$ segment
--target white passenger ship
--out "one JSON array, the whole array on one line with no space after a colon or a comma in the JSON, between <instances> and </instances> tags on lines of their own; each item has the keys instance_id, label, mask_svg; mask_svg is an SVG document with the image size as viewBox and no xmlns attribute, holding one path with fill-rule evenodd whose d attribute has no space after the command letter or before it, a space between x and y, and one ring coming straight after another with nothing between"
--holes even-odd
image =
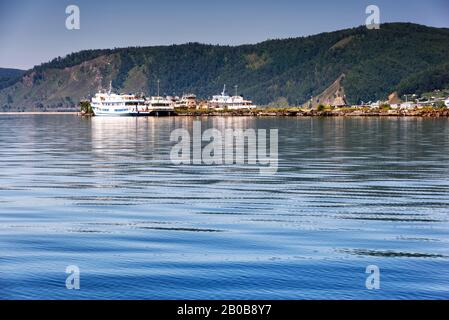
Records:
<instances>
[{"instance_id":1,"label":"white passenger ship","mask_svg":"<svg viewBox=\"0 0 449 320\"><path fill-rule=\"evenodd\" d=\"M93 111L96 116L137 116L160 115L169 115L174 113L174 106L171 101L166 98L158 96L145 99L132 94L119 94L111 93L112 89L110 88L109 92L98 92L91 100L91 104Z\"/></svg>"},{"instance_id":2,"label":"white passenger ship","mask_svg":"<svg viewBox=\"0 0 449 320\"><path fill-rule=\"evenodd\" d=\"M111 92L113 88L111 88L107 93L101 92L95 94L91 101L92 110L96 116L129 116L139 112L139 110L145 109L145 100L136 96L132 94L116 94Z\"/></svg>"},{"instance_id":3,"label":"white passenger ship","mask_svg":"<svg viewBox=\"0 0 449 320\"><path fill-rule=\"evenodd\" d=\"M221 95L214 95L209 102L209 107L218 110L223 110L227 109L230 110L249 109L253 109L257 107L251 100L247 100L240 96L236 92L235 96L226 95L226 86L225 84Z\"/></svg>"},{"instance_id":4,"label":"white passenger ship","mask_svg":"<svg viewBox=\"0 0 449 320\"><path fill-rule=\"evenodd\" d=\"M449 109L449 98L445 100L445 104L447 108L448 107Z\"/></svg>"}]
</instances>

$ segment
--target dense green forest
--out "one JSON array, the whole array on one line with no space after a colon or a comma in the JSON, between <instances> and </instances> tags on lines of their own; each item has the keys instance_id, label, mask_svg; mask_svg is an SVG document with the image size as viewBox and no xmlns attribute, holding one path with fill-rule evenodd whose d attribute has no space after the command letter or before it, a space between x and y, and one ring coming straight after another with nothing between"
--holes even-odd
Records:
<instances>
[{"instance_id":1,"label":"dense green forest","mask_svg":"<svg viewBox=\"0 0 449 320\"><path fill-rule=\"evenodd\" d=\"M195 93L202 99L221 92L224 83L233 91L234 85L238 85L239 93L263 106L283 99L292 105L301 104L323 91L342 74L346 75L343 84L349 102L370 101L386 98L389 93L398 90L401 94L428 91L449 85L449 29L441 29L406 23L382 24L380 30L368 30L365 26L306 37L267 41L252 45L230 46L207 45L195 43L167 46L135 47L105 50L89 50L71 54L63 58L58 58L29 70L23 78L40 88L25 89L22 80L0 91L0 106L11 107L30 104L53 107L76 105L78 99L90 96L100 88L106 88L111 80L115 90L141 92L155 95L157 78L161 80L161 93L179 95L189 92ZM11 97L6 103L5 96Z\"/></svg>"},{"instance_id":2,"label":"dense green forest","mask_svg":"<svg viewBox=\"0 0 449 320\"><path fill-rule=\"evenodd\" d=\"M432 66L422 71L415 73L401 81L397 87L399 94L406 94L412 92L420 95L426 92L442 89L449 88L449 63L445 63L440 65Z\"/></svg>"},{"instance_id":3,"label":"dense green forest","mask_svg":"<svg viewBox=\"0 0 449 320\"><path fill-rule=\"evenodd\" d=\"M24 71L16 69L0 68L0 89L1 89L5 88L13 84L19 80L22 75L23 75Z\"/></svg>"}]
</instances>

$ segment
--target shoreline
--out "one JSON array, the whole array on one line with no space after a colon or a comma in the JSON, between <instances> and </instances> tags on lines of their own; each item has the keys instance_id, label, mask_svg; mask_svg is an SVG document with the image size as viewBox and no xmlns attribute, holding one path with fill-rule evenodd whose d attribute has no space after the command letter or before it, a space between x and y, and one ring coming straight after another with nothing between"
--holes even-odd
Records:
<instances>
[{"instance_id":1,"label":"shoreline","mask_svg":"<svg viewBox=\"0 0 449 320\"><path fill-rule=\"evenodd\" d=\"M424 109L402 110L350 110L329 110L325 111L309 110L284 110L286 109L276 110L271 109L268 111L263 110L251 111L184 111L178 112L170 117L246 117L421 117L428 118L449 117L449 109ZM80 112L56 112L34 111L32 112L0 112L0 116L3 115L74 115L84 117L90 117L94 115L87 115Z\"/></svg>"},{"instance_id":2,"label":"shoreline","mask_svg":"<svg viewBox=\"0 0 449 320\"><path fill-rule=\"evenodd\" d=\"M237 117L241 116L260 117L430 117L434 118L441 117L449 117L449 109L424 109L402 110L359 110L361 109L333 110L320 111L314 110L271 110L267 111L262 110L252 111L237 111L215 112L194 111L178 113L177 116L220 116Z\"/></svg>"},{"instance_id":3,"label":"shoreline","mask_svg":"<svg viewBox=\"0 0 449 320\"><path fill-rule=\"evenodd\" d=\"M0 115L80 115L80 112L49 112L41 111L37 111L35 112L0 112Z\"/></svg>"}]
</instances>

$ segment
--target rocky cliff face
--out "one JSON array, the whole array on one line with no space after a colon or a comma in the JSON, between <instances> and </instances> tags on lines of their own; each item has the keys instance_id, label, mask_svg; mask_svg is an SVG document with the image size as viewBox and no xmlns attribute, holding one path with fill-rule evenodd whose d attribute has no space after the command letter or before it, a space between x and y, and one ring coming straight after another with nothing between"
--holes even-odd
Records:
<instances>
[{"instance_id":1,"label":"rocky cliff face","mask_svg":"<svg viewBox=\"0 0 449 320\"><path fill-rule=\"evenodd\" d=\"M347 106L348 102L346 100L346 96L344 88L342 83L346 75L342 74L327 88L320 94L314 97L309 101L303 105L310 108L315 109L320 105L324 105L325 106L329 105L337 107Z\"/></svg>"}]
</instances>

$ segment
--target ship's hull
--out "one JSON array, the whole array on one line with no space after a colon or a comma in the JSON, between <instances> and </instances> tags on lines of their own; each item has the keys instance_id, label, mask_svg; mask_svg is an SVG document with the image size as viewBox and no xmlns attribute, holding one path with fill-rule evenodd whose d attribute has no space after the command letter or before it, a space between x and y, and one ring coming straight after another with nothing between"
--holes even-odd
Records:
<instances>
[{"instance_id":1,"label":"ship's hull","mask_svg":"<svg viewBox=\"0 0 449 320\"><path fill-rule=\"evenodd\" d=\"M175 111L173 110L157 110L139 111L131 110L123 111L117 112L119 111L102 111L97 109L93 109L95 116L117 117L130 116L136 117L149 116L168 116L175 115Z\"/></svg>"},{"instance_id":2,"label":"ship's hull","mask_svg":"<svg viewBox=\"0 0 449 320\"><path fill-rule=\"evenodd\" d=\"M131 112L130 115L133 116L137 117L146 116L171 116L176 114L174 110L156 110L152 111L136 112Z\"/></svg>"},{"instance_id":3,"label":"ship's hull","mask_svg":"<svg viewBox=\"0 0 449 320\"><path fill-rule=\"evenodd\" d=\"M255 109L258 107L254 105L228 105L226 108L229 110L244 110Z\"/></svg>"},{"instance_id":4,"label":"ship's hull","mask_svg":"<svg viewBox=\"0 0 449 320\"><path fill-rule=\"evenodd\" d=\"M116 117L127 116L131 116L132 114L132 112L128 111L122 111L118 112L114 111L102 111L96 110L94 109L93 111L96 117L97 116L101 116Z\"/></svg>"}]
</instances>

